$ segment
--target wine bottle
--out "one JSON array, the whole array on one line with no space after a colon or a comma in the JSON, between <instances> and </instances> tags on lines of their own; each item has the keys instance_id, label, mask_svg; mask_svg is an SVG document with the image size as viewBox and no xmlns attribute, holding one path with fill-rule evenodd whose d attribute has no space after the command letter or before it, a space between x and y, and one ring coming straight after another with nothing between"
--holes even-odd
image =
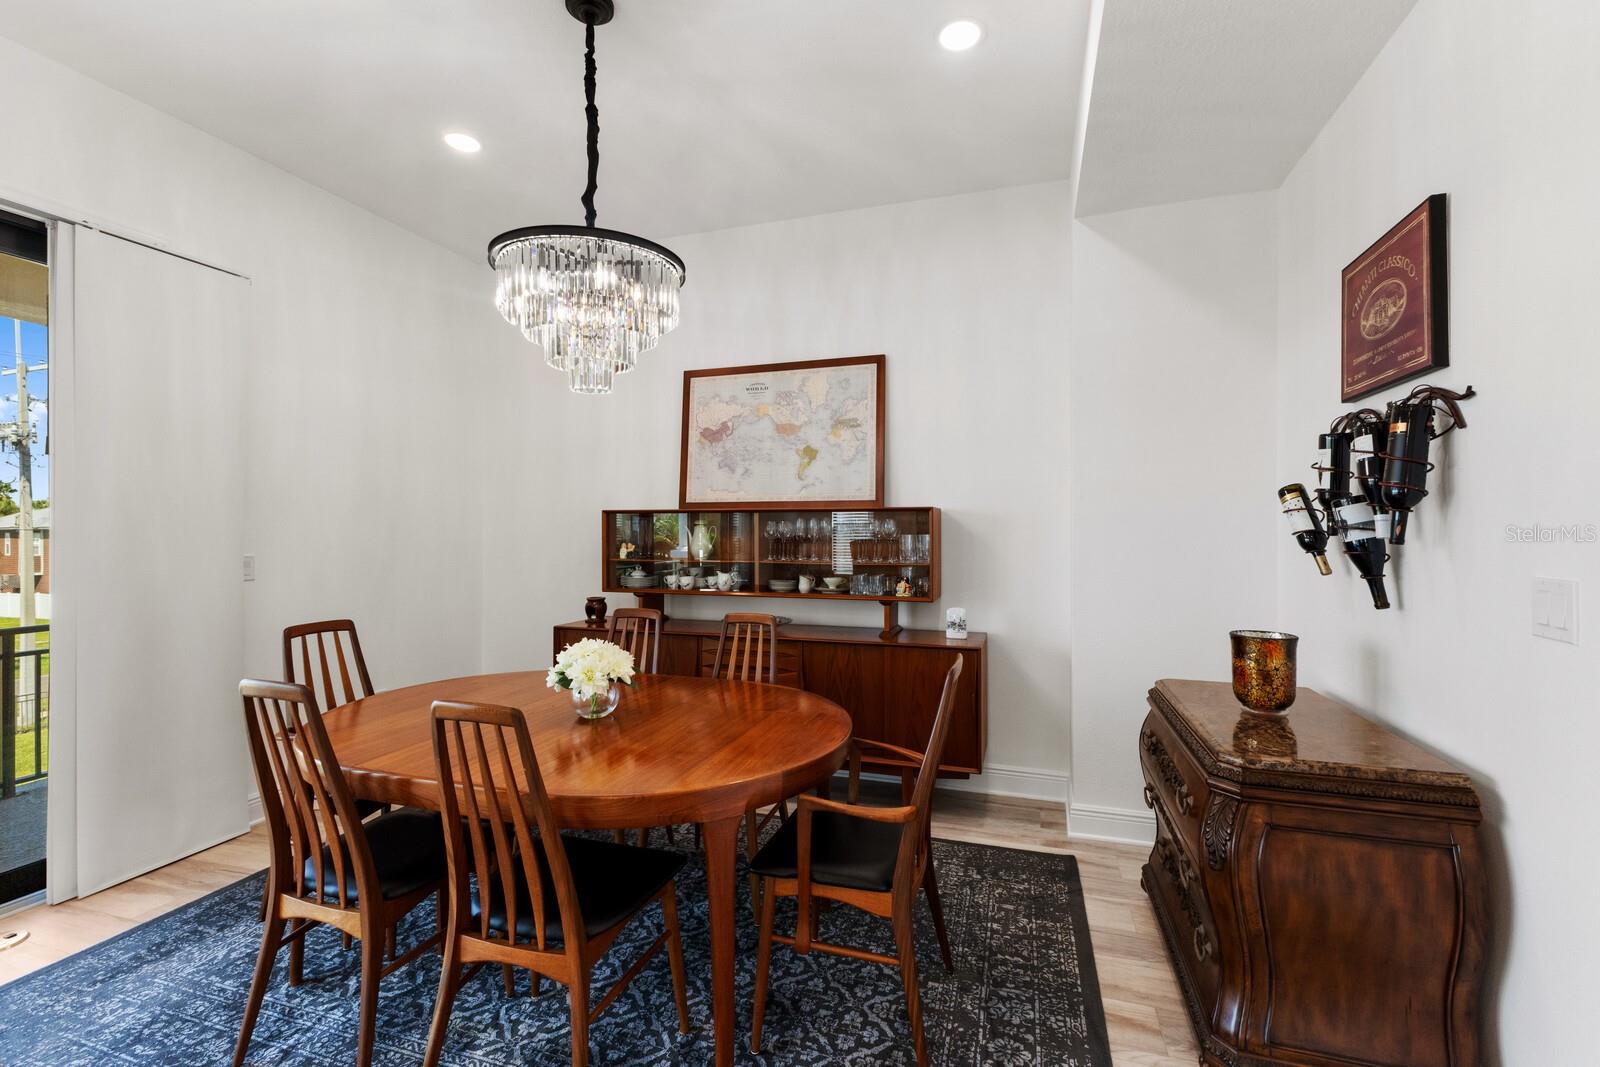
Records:
<instances>
[{"instance_id":1,"label":"wine bottle","mask_svg":"<svg viewBox=\"0 0 1600 1067\"><path fill-rule=\"evenodd\" d=\"M1360 498L1347 496L1335 502L1335 521L1346 554L1359 575L1367 582L1375 610L1390 608L1384 583L1384 565L1387 560L1387 550L1384 542L1377 534L1374 511L1368 502Z\"/></svg>"},{"instance_id":2,"label":"wine bottle","mask_svg":"<svg viewBox=\"0 0 1600 1067\"><path fill-rule=\"evenodd\" d=\"M1382 501L1381 485L1383 468L1382 456L1387 440L1387 424L1374 412L1372 418L1363 419L1356 425L1352 447L1353 487L1373 507L1376 534L1386 542L1390 530L1391 516Z\"/></svg>"},{"instance_id":3,"label":"wine bottle","mask_svg":"<svg viewBox=\"0 0 1600 1067\"><path fill-rule=\"evenodd\" d=\"M1356 481L1362 495L1374 510L1374 530L1379 539L1387 543L1392 531L1393 514L1383 505L1380 484L1383 461L1378 456L1369 456L1356 461L1357 473Z\"/></svg>"},{"instance_id":4,"label":"wine bottle","mask_svg":"<svg viewBox=\"0 0 1600 1067\"><path fill-rule=\"evenodd\" d=\"M1278 493L1281 507L1297 542L1306 552L1312 555L1320 573L1326 577L1332 572L1326 557L1327 534L1307 497L1305 488L1300 482L1281 487Z\"/></svg>"},{"instance_id":5,"label":"wine bottle","mask_svg":"<svg viewBox=\"0 0 1600 1067\"><path fill-rule=\"evenodd\" d=\"M1336 444L1339 434L1335 431L1319 435L1317 459L1313 466L1317 473L1317 486L1315 490L1315 501L1322 514L1330 515L1331 499L1339 493L1333 486L1337 479L1339 467ZM1344 470L1348 471L1348 440L1342 451L1345 458Z\"/></svg>"},{"instance_id":6,"label":"wine bottle","mask_svg":"<svg viewBox=\"0 0 1600 1067\"><path fill-rule=\"evenodd\" d=\"M1352 444L1353 465L1356 483L1364 497L1377 509L1383 507L1379 483L1382 479L1383 462L1381 456L1387 445L1387 424L1375 419L1364 422L1357 431Z\"/></svg>"},{"instance_id":7,"label":"wine bottle","mask_svg":"<svg viewBox=\"0 0 1600 1067\"><path fill-rule=\"evenodd\" d=\"M1381 502L1392 514L1389 542L1398 545L1404 543L1409 513L1427 494L1428 455L1433 411L1431 400L1422 402L1396 401L1388 405L1388 433L1381 489Z\"/></svg>"},{"instance_id":8,"label":"wine bottle","mask_svg":"<svg viewBox=\"0 0 1600 1067\"><path fill-rule=\"evenodd\" d=\"M1330 498L1348 495L1351 469L1351 452L1353 435L1346 431L1335 431L1319 435L1319 484L1326 487Z\"/></svg>"}]
</instances>

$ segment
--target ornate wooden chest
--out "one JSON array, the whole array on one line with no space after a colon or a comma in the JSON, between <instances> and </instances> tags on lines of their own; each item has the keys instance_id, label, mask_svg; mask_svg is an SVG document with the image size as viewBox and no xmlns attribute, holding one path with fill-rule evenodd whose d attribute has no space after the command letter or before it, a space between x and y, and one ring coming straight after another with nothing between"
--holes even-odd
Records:
<instances>
[{"instance_id":1,"label":"ornate wooden chest","mask_svg":"<svg viewBox=\"0 0 1600 1067\"><path fill-rule=\"evenodd\" d=\"M1468 777L1428 751L1311 689L1301 688L1289 713L1275 718L1244 715L1228 684L1168 679L1152 688L1139 746L1147 802L1156 815L1156 841L1142 877L1182 988L1206 1064L1234 1067L1475 1067L1483 1061L1480 1019L1488 919L1487 882L1479 843L1480 803Z\"/></svg>"}]
</instances>

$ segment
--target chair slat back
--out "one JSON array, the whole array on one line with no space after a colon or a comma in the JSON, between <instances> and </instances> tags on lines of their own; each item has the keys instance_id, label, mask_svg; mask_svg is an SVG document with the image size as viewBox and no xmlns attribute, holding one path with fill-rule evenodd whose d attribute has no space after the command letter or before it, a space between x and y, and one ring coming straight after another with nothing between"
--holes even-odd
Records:
<instances>
[{"instance_id":1,"label":"chair slat back","mask_svg":"<svg viewBox=\"0 0 1600 1067\"><path fill-rule=\"evenodd\" d=\"M377 889L374 869L354 800L327 735L314 694L303 685L246 679L240 685L251 754L269 830L273 889L300 897L311 895L328 906L344 908L353 888L360 899L369 899ZM331 874L337 892L325 893L327 875ZM312 879L305 878L309 859Z\"/></svg>"},{"instance_id":2,"label":"chair slat back","mask_svg":"<svg viewBox=\"0 0 1600 1067\"><path fill-rule=\"evenodd\" d=\"M758 613L728 613L724 618L712 672L713 678L760 682L777 684L777 624L774 615Z\"/></svg>"},{"instance_id":3,"label":"chair slat back","mask_svg":"<svg viewBox=\"0 0 1600 1067\"><path fill-rule=\"evenodd\" d=\"M323 706L329 709L373 694L374 690L362 652L355 625L349 618L293 625L283 631L284 678L307 686L315 694L320 693Z\"/></svg>"},{"instance_id":4,"label":"chair slat back","mask_svg":"<svg viewBox=\"0 0 1600 1067\"><path fill-rule=\"evenodd\" d=\"M958 655L946 676L928 745L918 772L911 802L917 809L918 835L921 841L927 841L930 830L932 796L938 776L938 769L952 720L958 682L963 670L963 659Z\"/></svg>"},{"instance_id":5,"label":"chair slat back","mask_svg":"<svg viewBox=\"0 0 1600 1067\"><path fill-rule=\"evenodd\" d=\"M547 949L545 879L552 881L560 914L564 946L582 944L583 922L562 841L551 808L521 711L498 705L438 701L433 704L433 738L450 874L451 916L459 931L470 934L472 888L467 874L475 876L478 915L476 937L516 944L520 908L515 877L519 864L526 881L535 934L531 941L540 951ZM490 930L491 894L496 887L504 903L506 926L504 936ZM542 844L547 870L537 861Z\"/></svg>"},{"instance_id":6,"label":"chair slat back","mask_svg":"<svg viewBox=\"0 0 1600 1067\"><path fill-rule=\"evenodd\" d=\"M636 671L655 674L658 669L663 615L659 610L644 608L621 608L612 613L607 639L633 654Z\"/></svg>"}]
</instances>

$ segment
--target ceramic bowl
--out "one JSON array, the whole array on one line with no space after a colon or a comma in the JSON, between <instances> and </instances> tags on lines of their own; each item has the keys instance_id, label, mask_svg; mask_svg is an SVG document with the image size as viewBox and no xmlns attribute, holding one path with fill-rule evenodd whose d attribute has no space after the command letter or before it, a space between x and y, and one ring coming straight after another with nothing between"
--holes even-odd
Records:
<instances>
[{"instance_id":1,"label":"ceramic bowl","mask_svg":"<svg viewBox=\"0 0 1600 1067\"><path fill-rule=\"evenodd\" d=\"M830 590L838 591L844 589L847 583L847 578L834 576L822 578L822 584Z\"/></svg>"}]
</instances>

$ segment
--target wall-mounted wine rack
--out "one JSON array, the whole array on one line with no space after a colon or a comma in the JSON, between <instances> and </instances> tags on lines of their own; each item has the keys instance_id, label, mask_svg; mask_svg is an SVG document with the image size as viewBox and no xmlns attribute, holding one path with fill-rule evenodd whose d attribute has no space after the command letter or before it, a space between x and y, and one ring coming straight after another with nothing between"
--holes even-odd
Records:
<instances>
[{"instance_id":1,"label":"wall-mounted wine rack","mask_svg":"<svg viewBox=\"0 0 1600 1067\"><path fill-rule=\"evenodd\" d=\"M1412 512L1428 494L1427 477L1436 467L1428 458L1431 442L1467 424L1459 405L1477 394L1470 385L1462 393L1426 383L1388 404L1384 412L1365 407L1340 414L1318 440L1317 489L1310 495L1300 482L1279 489L1280 506L1299 545L1313 556L1322 575L1332 573L1325 555L1329 538L1337 538L1357 574L1366 581L1376 610L1390 607L1385 581L1385 565L1390 559L1390 547L1404 545Z\"/></svg>"}]
</instances>

